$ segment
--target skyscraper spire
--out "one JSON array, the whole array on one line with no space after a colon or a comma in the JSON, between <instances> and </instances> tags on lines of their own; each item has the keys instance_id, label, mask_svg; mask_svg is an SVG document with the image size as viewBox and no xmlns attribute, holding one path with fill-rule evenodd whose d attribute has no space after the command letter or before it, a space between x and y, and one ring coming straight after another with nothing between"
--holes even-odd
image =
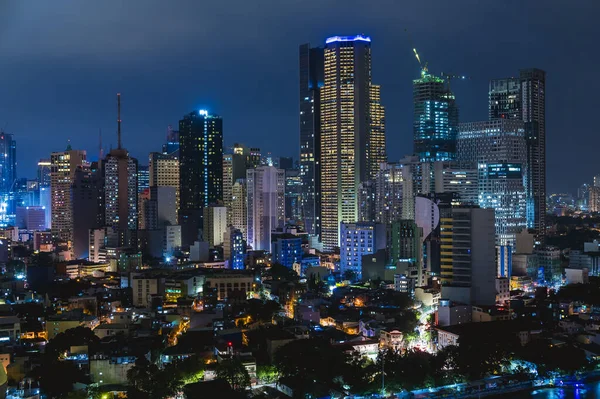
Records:
<instances>
[{"instance_id":1,"label":"skyscraper spire","mask_svg":"<svg viewBox=\"0 0 600 399\"><path fill-rule=\"evenodd\" d=\"M117 98L118 116L118 120L117 118L118 126L118 147L119 151L122 147L121 140L121 110L120 93L117 93Z\"/></svg>"}]
</instances>

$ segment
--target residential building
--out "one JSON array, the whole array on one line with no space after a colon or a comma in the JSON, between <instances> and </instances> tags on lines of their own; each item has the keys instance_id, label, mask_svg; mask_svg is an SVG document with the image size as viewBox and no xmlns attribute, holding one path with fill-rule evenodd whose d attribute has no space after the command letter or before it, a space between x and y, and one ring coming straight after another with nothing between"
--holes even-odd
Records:
<instances>
[{"instance_id":1,"label":"residential building","mask_svg":"<svg viewBox=\"0 0 600 399\"><path fill-rule=\"evenodd\" d=\"M102 169L104 180L104 206L105 224L108 228L107 245L113 247L126 247L137 248L138 212L138 181L137 177L138 165L137 159L131 157L126 149L119 147L110 152L102 163Z\"/></svg>"},{"instance_id":2,"label":"residential building","mask_svg":"<svg viewBox=\"0 0 600 399\"><path fill-rule=\"evenodd\" d=\"M271 251L272 255L272 261L280 264L291 269L295 263L300 264L303 256L302 241L302 237L288 233L272 235Z\"/></svg>"},{"instance_id":3,"label":"residential building","mask_svg":"<svg viewBox=\"0 0 600 399\"><path fill-rule=\"evenodd\" d=\"M227 230L227 208L224 206L212 204L204 208L203 226L203 235L205 240L209 242L210 247L223 244L223 239L224 235Z\"/></svg>"},{"instance_id":4,"label":"residential building","mask_svg":"<svg viewBox=\"0 0 600 399\"><path fill-rule=\"evenodd\" d=\"M51 223L53 236L57 239L64 242L71 240L73 224L71 198L71 186L74 180L76 169L86 162L86 151L72 150L69 145L64 152L56 152L51 154L51 195L52 199L51 210Z\"/></svg>"},{"instance_id":5,"label":"residential building","mask_svg":"<svg viewBox=\"0 0 600 399\"><path fill-rule=\"evenodd\" d=\"M441 270L442 298L465 304L491 305L495 303L496 292L495 288L496 266L495 259L494 210L471 207L453 207L440 216L441 232Z\"/></svg>"},{"instance_id":6,"label":"residential building","mask_svg":"<svg viewBox=\"0 0 600 399\"><path fill-rule=\"evenodd\" d=\"M337 36L327 38L324 51L324 81L321 93L321 229L324 250L329 251L340 245L340 226L342 222L351 223L358 220L358 185L374 176L380 168L377 163L385 157L385 145L383 108L380 104L379 89L371 84L371 39L366 36L356 36Z\"/></svg>"},{"instance_id":7,"label":"residential building","mask_svg":"<svg viewBox=\"0 0 600 399\"><path fill-rule=\"evenodd\" d=\"M398 220L391 223L391 226L387 248L389 252L389 264L396 266L401 262L407 263L406 277L414 280L414 285L418 287L426 286L429 275L426 266L423 261L423 229L416 224L413 220Z\"/></svg>"},{"instance_id":8,"label":"residential building","mask_svg":"<svg viewBox=\"0 0 600 399\"><path fill-rule=\"evenodd\" d=\"M340 269L342 273L351 272L360 280L362 276L362 256L376 253L378 250L386 248L386 226L380 223L368 222L357 222L355 223L341 223L341 234L342 244L340 248Z\"/></svg>"},{"instance_id":9,"label":"residential building","mask_svg":"<svg viewBox=\"0 0 600 399\"><path fill-rule=\"evenodd\" d=\"M171 187L175 188L176 198L176 211L179 211L180 201L180 184L179 169L180 167L179 160L176 155L170 155L154 152L149 154L149 187ZM178 224L176 222L172 224Z\"/></svg>"},{"instance_id":10,"label":"residential building","mask_svg":"<svg viewBox=\"0 0 600 399\"><path fill-rule=\"evenodd\" d=\"M231 215L231 225L237 229L242 233L244 240L248 239L246 234L247 230L248 214L247 197L247 193L246 178L243 179L238 179L234 184L232 188Z\"/></svg>"}]
</instances>

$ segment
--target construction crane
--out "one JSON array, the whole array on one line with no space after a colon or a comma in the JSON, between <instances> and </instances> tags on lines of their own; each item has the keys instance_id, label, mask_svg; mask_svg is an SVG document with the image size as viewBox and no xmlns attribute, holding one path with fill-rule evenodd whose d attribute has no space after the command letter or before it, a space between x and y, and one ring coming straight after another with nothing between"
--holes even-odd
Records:
<instances>
[{"instance_id":1,"label":"construction crane","mask_svg":"<svg viewBox=\"0 0 600 399\"><path fill-rule=\"evenodd\" d=\"M421 69L421 74L422 76L426 73L428 72L428 63L426 62L423 63L421 60L416 48L415 47L413 43L412 38L410 34L406 28L405 31L407 34L410 44Z\"/></svg>"},{"instance_id":2,"label":"construction crane","mask_svg":"<svg viewBox=\"0 0 600 399\"><path fill-rule=\"evenodd\" d=\"M459 75L450 73L442 72L441 73L441 77L447 81L448 83L448 91L451 92L451 83L450 83L452 79L466 80L471 78L464 75Z\"/></svg>"}]
</instances>

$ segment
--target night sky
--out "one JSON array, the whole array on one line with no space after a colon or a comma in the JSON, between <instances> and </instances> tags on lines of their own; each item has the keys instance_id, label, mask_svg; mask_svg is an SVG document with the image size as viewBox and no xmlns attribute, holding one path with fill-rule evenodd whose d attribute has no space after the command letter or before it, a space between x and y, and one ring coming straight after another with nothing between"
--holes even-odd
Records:
<instances>
[{"instance_id":1,"label":"night sky","mask_svg":"<svg viewBox=\"0 0 600 399\"><path fill-rule=\"evenodd\" d=\"M88 150L88 158L98 158L98 131L101 127L105 146L116 145L116 92L122 92L123 145L146 164L148 151L160 151L169 123L175 127L184 114L203 107L224 117L225 145L241 142L278 155L298 157L298 45L307 42L320 46L328 36L362 33L372 36L373 82L382 85L382 96L386 111L389 160L396 160L412 151L412 80L420 73L405 28L433 73L445 72L467 74L472 80L454 83L462 121L486 120L488 79L518 75L519 68L536 67L547 70L547 154L548 192L571 190L600 172L600 132L598 120L600 47L599 0L448 0L426 1L378 0L365 1L299 0L114 0L89 1L73 0L0 0L0 127L16 136L18 148L18 177L34 177L37 160L65 147L70 137L73 148Z\"/></svg>"}]
</instances>

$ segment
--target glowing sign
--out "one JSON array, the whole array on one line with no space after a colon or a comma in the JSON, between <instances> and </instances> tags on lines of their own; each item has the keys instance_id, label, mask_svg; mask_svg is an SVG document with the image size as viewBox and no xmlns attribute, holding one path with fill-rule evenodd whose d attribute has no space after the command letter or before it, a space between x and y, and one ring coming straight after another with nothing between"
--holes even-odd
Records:
<instances>
[{"instance_id":1,"label":"glowing sign","mask_svg":"<svg viewBox=\"0 0 600 399\"><path fill-rule=\"evenodd\" d=\"M208 115L208 111L206 110L202 110L204 109L200 110L199 111L199 115L203 116L207 116Z\"/></svg>"},{"instance_id":2,"label":"glowing sign","mask_svg":"<svg viewBox=\"0 0 600 399\"><path fill-rule=\"evenodd\" d=\"M326 39L326 44L332 43L335 42L341 42L358 41L371 42L371 38L367 36L359 35L355 35L357 36L337 36L331 37Z\"/></svg>"}]
</instances>

